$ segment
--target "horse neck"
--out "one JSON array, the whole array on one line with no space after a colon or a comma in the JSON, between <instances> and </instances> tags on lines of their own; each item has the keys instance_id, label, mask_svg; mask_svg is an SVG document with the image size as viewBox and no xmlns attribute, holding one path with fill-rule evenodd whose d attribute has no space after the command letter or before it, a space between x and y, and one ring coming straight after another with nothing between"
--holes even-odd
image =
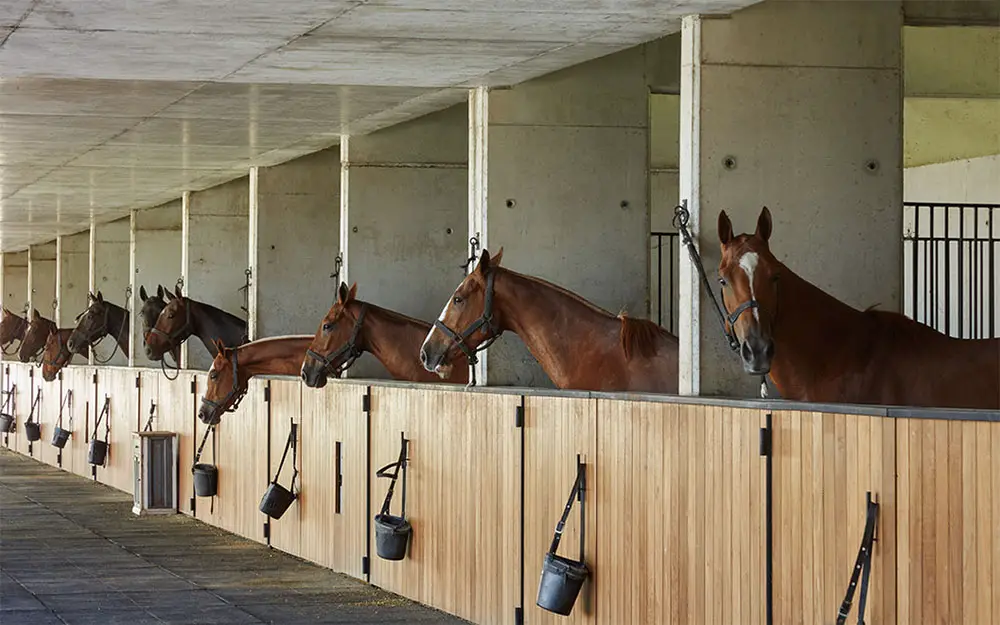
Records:
<instances>
[{"instance_id":1,"label":"horse neck","mask_svg":"<svg viewBox=\"0 0 1000 625\"><path fill-rule=\"evenodd\" d=\"M299 375L304 354L312 337L308 337L296 342L250 343L237 347L237 365L240 370L241 378L244 382L257 375Z\"/></svg>"},{"instance_id":2,"label":"horse neck","mask_svg":"<svg viewBox=\"0 0 1000 625\"><path fill-rule=\"evenodd\" d=\"M246 322L216 307L189 299L188 304L191 308L191 332L201 340L207 349L214 357L218 352L213 341L219 338L226 347L235 347L243 344L246 333Z\"/></svg>"},{"instance_id":3,"label":"horse neck","mask_svg":"<svg viewBox=\"0 0 1000 625\"><path fill-rule=\"evenodd\" d=\"M128 355L130 336L128 330L130 316L128 310L112 304L109 309L106 331L115 339L126 358Z\"/></svg>"},{"instance_id":4,"label":"horse neck","mask_svg":"<svg viewBox=\"0 0 1000 625\"><path fill-rule=\"evenodd\" d=\"M69 337L75 329L71 327L69 328L64 328L56 330L61 345L66 347L68 342ZM71 352L81 355L85 357L89 357L89 345L85 342L81 342L80 346L76 352Z\"/></svg>"},{"instance_id":5,"label":"horse neck","mask_svg":"<svg viewBox=\"0 0 1000 625\"><path fill-rule=\"evenodd\" d=\"M13 339L23 340L29 326L28 320L17 315L12 314L14 321Z\"/></svg>"},{"instance_id":6,"label":"horse neck","mask_svg":"<svg viewBox=\"0 0 1000 625\"><path fill-rule=\"evenodd\" d=\"M364 351L368 351L379 360L394 379L416 381L431 378L420 363L419 351L424 339L430 330L429 324L383 308L369 304L359 338L358 347ZM466 362L456 362L454 367L468 367ZM361 306L354 310L355 315L360 314Z\"/></svg>"},{"instance_id":7,"label":"horse neck","mask_svg":"<svg viewBox=\"0 0 1000 625\"><path fill-rule=\"evenodd\" d=\"M561 288L509 270L498 271L494 284L494 310L500 330L510 330L519 336L553 382L561 388L569 383L568 376L581 365L578 360L581 341L585 341L588 349L592 353L601 348L600 341L604 340L608 344L603 348L609 352L620 349L620 320L606 311Z\"/></svg>"}]
</instances>

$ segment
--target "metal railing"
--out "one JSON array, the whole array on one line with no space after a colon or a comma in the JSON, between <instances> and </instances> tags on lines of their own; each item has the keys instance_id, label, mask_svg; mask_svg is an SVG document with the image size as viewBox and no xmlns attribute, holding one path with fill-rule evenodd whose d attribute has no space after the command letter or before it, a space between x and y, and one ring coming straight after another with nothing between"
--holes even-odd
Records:
<instances>
[{"instance_id":1,"label":"metal railing","mask_svg":"<svg viewBox=\"0 0 1000 625\"><path fill-rule=\"evenodd\" d=\"M678 331L677 310L677 285L678 273L677 260L679 256L678 232L652 232L650 236L651 246L651 283L650 296L651 317L659 325L676 335Z\"/></svg>"},{"instance_id":2,"label":"metal railing","mask_svg":"<svg viewBox=\"0 0 1000 625\"><path fill-rule=\"evenodd\" d=\"M1000 204L985 204L904 202L903 218L903 311L907 316L953 337L966 338L990 338L1000 336L1000 226L997 222L1000 217Z\"/></svg>"}]
</instances>

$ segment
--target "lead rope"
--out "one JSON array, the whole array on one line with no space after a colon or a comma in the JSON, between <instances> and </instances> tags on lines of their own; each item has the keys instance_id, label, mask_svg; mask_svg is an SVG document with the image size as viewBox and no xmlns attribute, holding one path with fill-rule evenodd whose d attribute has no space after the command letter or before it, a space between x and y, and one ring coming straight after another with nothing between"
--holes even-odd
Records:
<instances>
[{"instance_id":1,"label":"lead rope","mask_svg":"<svg viewBox=\"0 0 1000 625\"><path fill-rule=\"evenodd\" d=\"M110 356L105 360L100 360L97 356L95 348L97 343L91 344L90 348L93 354L95 362L102 365L110 362L117 352L120 346L120 342L125 330L130 324L123 318L122 324L115 340L115 346ZM106 309L105 330L107 332L107 320L110 314L110 303L105 302ZM132 292L131 286L127 286L125 291L126 295L126 302L130 301ZM127 315L129 310L123 308ZM103 340L103 335L101 340Z\"/></svg>"},{"instance_id":2,"label":"lead rope","mask_svg":"<svg viewBox=\"0 0 1000 625\"><path fill-rule=\"evenodd\" d=\"M171 366L175 373L173 377L167 374L166 365L166 357L169 352L164 353L160 361L161 363L161 370L164 376L167 380L172 381L176 380L179 376L181 367L180 366L179 359L175 358L175 364Z\"/></svg>"}]
</instances>

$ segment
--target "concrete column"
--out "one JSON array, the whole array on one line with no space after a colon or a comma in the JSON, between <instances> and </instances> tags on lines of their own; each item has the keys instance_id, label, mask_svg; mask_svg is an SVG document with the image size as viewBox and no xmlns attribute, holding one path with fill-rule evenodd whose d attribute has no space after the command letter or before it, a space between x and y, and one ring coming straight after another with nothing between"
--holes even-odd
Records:
<instances>
[{"instance_id":1,"label":"concrete column","mask_svg":"<svg viewBox=\"0 0 1000 625\"><path fill-rule=\"evenodd\" d=\"M457 105L442 111L368 135L351 137L344 145L342 166L346 171L346 184L340 191L347 197L346 220L342 221L346 279L357 284L360 299L427 321L437 318L443 305L465 274L461 266L467 256L468 128L465 105ZM388 377L388 373L374 358L367 354L348 372L351 377ZM334 294L328 293L324 313Z\"/></svg>"},{"instance_id":2,"label":"concrete column","mask_svg":"<svg viewBox=\"0 0 1000 625\"><path fill-rule=\"evenodd\" d=\"M75 317L86 308L90 269L90 229L71 235L61 236L58 241L58 313L56 321L60 328L72 327L75 322Z\"/></svg>"},{"instance_id":3,"label":"concrete column","mask_svg":"<svg viewBox=\"0 0 1000 625\"><path fill-rule=\"evenodd\" d=\"M862 308L878 303L885 310L898 310L900 286L902 163L900 42L902 13L899 1L869 2L767 2L742 10L726 19L685 17L682 28L680 196L689 202L691 221L709 276L714 276L720 258L716 222L722 208L731 216L736 232L753 232L761 206L767 205L775 219L770 249L796 273L850 305ZM744 374L736 357L729 351L686 254L681 254L680 390L683 394L754 396L759 382Z\"/></svg>"},{"instance_id":4,"label":"concrete column","mask_svg":"<svg viewBox=\"0 0 1000 625\"><path fill-rule=\"evenodd\" d=\"M255 327L251 338L296 334L313 334L336 294L333 275L340 246L340 148L334 147L276 166L256 169L256 185L251 184L251 206L255 208L251 217L251 228L250 257L255 260L253 275L255 306L250 306Z\"/></svg>"},{"instance_id":5,"label":"concrete column","mask_svg":"<svg viewBox=\"0 0 1000 625\"><path fill-rule=\"evenodd\" d=\"M142 305L139 288L145 286L146 292L154 296L159 285L172 290L182 275L181 259L182 247L182 204L180 199L157 207L132 212L133 267L132 272L132 308L133 312L131 362L137 366L160 366L146 358L143 347L142 324L139 315Z\"/></svg>"},{"instance_id":6,"label":"concrete column","mask_svg":"<svg viewBox=\"0 0 1000 625\"><path fill-rule=\"evenodd\" d=\"M92 280L91 289L94 293L101 291L104 299L122 307L128 308L130 303L126 296L128 288L131 284L130 242L131 222L130 216L111 222L92 225ZM97 355L102 362L115 350L116 337L107 336L97 349ZM108 365L115 366L128 366L128 357L123 354L121 350L117 350Z\"/></svg>"},{"instance_id":7,"label":"concrete column","mask_svg":"<svg viewBox=\"0 0 1000 625\"><path fill-rule=\"evenodd\" d=\"M557 283L615 314L623 309L635 317L647 316L649 216L647 202L647 153L648 95L645 50L641 46L554 73L507 90L490 91L488 107L488 192L483 220L489 230L488 248L492 253L504 247L504 264L512 269ZM491 347L487 379L490 385L552 386L550 381L517 337L506 336Z\"/></svg>"},{"instance_id":8,"label":"concrete column","mask_svg":"<svg viewBox=\"0 0 1000 625\"><path fill-rule=\"evenodd\" d=\"M186 250L181 253L187 257L183 262L185 269L185 294L194 299L205 302L244 319L247 315L242 309L245 303L244 288L248 261L249 183L247 176L236 180L208 189L187 194L183 228ZM194 339L186 342L186 368L206 370L211 364L211 356L200 340Z\"/></svg>"},{"instance_id":9,"label":"concrete column","mask_svg":"<svg viewBox=\"0 0 1000 625\"><path fill-rule=\"evenodd\" d=\"M3 254L3 300L2 305L12 312L22 316L29 300L28 271L28 251L8 252Z\"/></svg>"},{"instance_id":10,"label":"concrete column","mask_svg":"<svg viewBox=\"0 0 1000 625\"><path fill-rule=\"evenodd\" d=\"M37 310L44 318L53 319L55 310L56 297L56 243L53 241L48 243L31 246L28 251L29 264L28 271L28 290L29 304L32 309Z\"/></svg>"}]
</instances>

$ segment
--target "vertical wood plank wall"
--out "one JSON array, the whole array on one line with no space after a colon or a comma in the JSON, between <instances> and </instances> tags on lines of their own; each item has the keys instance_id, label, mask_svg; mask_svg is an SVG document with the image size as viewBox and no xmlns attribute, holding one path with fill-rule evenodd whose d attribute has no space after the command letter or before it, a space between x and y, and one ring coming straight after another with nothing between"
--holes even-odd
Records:
<instances>
[{"instance_id":1,"label":"vertical wood plank wall","mask_svg":"<svg viewBox=\"0 0 1000 625\"><path fill-rule=\"evenodd\" d=\"M362 408L369 386L349 381L309 390L293 379L254 380L239 412L226 414L217 432L216 458L209 442L202 460L219 466L219 496L196 500L198 519L263 543L266 517L256 508L284 448L290 416L299 424L299 499L270 528L272 546L365 580L361 560L370 557L370 582L478 623L509 623L520 606L526 623L716 622L761 623L764 619L764 461L756 446L764 410L697 405L372 386L370 414ZM832 622L844 594L863 529L866 490L878 497L880 511L866 623L983 623L1000 621L1000 533L1000 502L1000 423L870 416L787 410L772 413L775 623ZM132 486L131 433L144 425L152 400L158 405L154 429L178 432L180 509L190 515L192 455L206 427L194 415L206 378L189 372L170 382L154 371L141 371L140 389L135 389L136 370L79 366L64 368L61 382L46 383L24 363L5 363L4 384L17 383L17 429L6 446L27 455L24 427L35 385L42 387L42 440L33 445L33 458L56 465L58 456L50 442L63 392L73 389L75 399L64 415L64 426L74 432L63 452L62 469L91 477L87 445L105 394L112 395L112 435L108 466L97 469L97 480L129 492ZM577 453L587 462L586 560L593 573L569 618L555 616L535 606L541 563L573 482ZM397 458L401 431L410 439L407 514L415 530L407 560L394 563L377 558L371 517L377 513L389 483L374 472ZM578 552L579 510L573 507L559 552L575 558ZM342 480L338 496L336 443L341 442ZM524 429L515 427L515 409L524 401ZM398 514L403 486L399 483L391 510ZM280 483L288 485L292 467L287 462ZM271 387L271 404L264 401L265 386Z\"/></svg>"}]
</instances>

